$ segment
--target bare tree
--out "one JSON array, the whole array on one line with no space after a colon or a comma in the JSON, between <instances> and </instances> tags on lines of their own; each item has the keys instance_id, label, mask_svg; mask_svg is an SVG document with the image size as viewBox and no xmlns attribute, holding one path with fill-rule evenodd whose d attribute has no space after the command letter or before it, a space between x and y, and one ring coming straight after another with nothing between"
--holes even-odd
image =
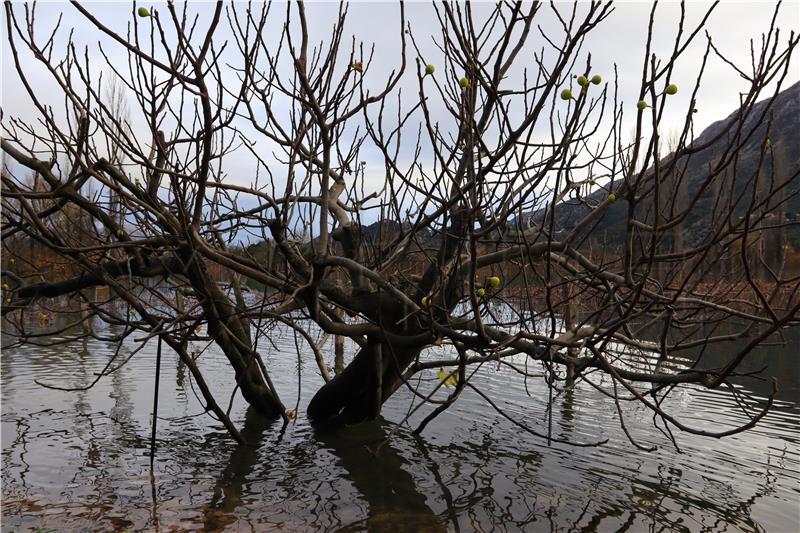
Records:
<instances>
[{"instance_id":1,"label":"bare tree","mask_svg":"<svg viewBox=\"0 0 800 533\"><path fill-rule=\"evenodd\" d=\"M751 275L753 237L772 207L771 198L797 181L798 169L786 168L767 190L756 186L771 149L763 141L755 170L740 172L743 149L769 125L771 100L757 106L759 98L777 95L789 71L798 36L780 36L774 22L755 46L752 66L737 66L722 56L702 30L716 3L696 27L686 27L682 11L671 55L656 57L649 32L645 39L638 103L621 101L618 85L632 81L596 74L581 43L614 9L608 4L499 3L474 13L472 4L436 3L431 7L441 31L433 37L446 62L431 65L400 3L394 34L399 46L390 74L380 80L372 48L345 38L348 7L342 4L326 35L312 34L305 4L216 5L204 19L171 2L151 15L132 18L127 34L118 33L81 3L72 3L90 27L105 37L99 55L112 45L127 52L128 66L105 62L125 87L106 88L96 66L74 45L60 51L39 32L33 6L5 3L8 42L18 76L39 113L35 122L4 114L2 148L20 167L38 173L46 189L42 193L12 173L3 175L3 240L22 235L81 271L64 280L24 278L6 269L3 314L14 323L21 342L27 338L22 315L35 303L95 286L110 286L115 302L92 302L94 315L105 322L126 326L119 340L141 331L160 337L183 359L210 410L237 439L243 439L203 377L203 359L188 351L189 340L215 343L227 357L242 396L264 416L288 418L256 341L278 325L291 327L309 346L324 381L306 411L315 422L346 425L378 416L383 403L400 388L409 388L429 411L418 432L468 389L529 433L550 435L515 420L470 380L476 370L490 362L509 365L525 378L532 374L513 363L520 358L540 365L552 392L578 379L602 388L619 410L621 399L642 402L668 427L718 437L753 427L771 405L740 398L750 412L750 422L718 433L686 426L661 408L664 398L680 387L727 385L748 353L780 329L798 324L800 280L774 270L768 287ZM709 139L695 140L692 111L709 55L718 55L750 83L737 116ZM677 85L693 95L669 157L661 153L660 127ZM67 104L58 115L33 87L20 58L23 50L36 56ZM665 365L671 354L708 343L729 343L731 354L725 367L707 368L701 355L689 366ZM79 244L57 231L56 214L75 209L106 230ZM332 378L325 362L331 344L321 346L312 329L353 341L357 351ZM719 188L731 188L695 239L676 235ZM692 42L707 43L695 81L674 79L674 71ZM98 207L85 184L120 200L125 221ZM712 152L717 155L693 188L684 186L686 166ZM729 275L702 266L724 254L743 265ZM368 154L380 153L383 183L375 187L365 163ZM412 385L412 375L444 369L435 385ZM226 174L242 160L253 161L251 175L236 180ZM253 256L240 242L267 241L268 259ZM715 326L730 318L742 326L732 333L714 334ZM453 355L434 360L425 349L445 343ZM265 288L255 301L244 294L242 280ZM623 116L636 120L633 140L622 138ZM611 215L622 222L606 232L606 247L597 236ZM120 111L123 92L142 128ZM546 30L536 22L547 14L557 19L557 30ZM611 389L597 384L597 373L610 377ZM222 270L231 274L228 288L219 283ZM435 390L454 383L445 400Z\"/></svg>"},{"instance_id":2,"label":"bare tree","mask_svg":"<svg viewBox=\"0 0 800 533\"><path fill-rule=\"evenodd\" d=\"M109 163L117 167L122 168L125 162L125 152L119 141L123 132L123 128L130 124L130 117L124 84L114 73L105 91L104 99L111 119L110 124L112 135L105 136L106 143L107 159ZM116 217L120 226L124 226L126 215L122 198L110 189L109 194L109 214Z\"/></svg>"}]
</instances>

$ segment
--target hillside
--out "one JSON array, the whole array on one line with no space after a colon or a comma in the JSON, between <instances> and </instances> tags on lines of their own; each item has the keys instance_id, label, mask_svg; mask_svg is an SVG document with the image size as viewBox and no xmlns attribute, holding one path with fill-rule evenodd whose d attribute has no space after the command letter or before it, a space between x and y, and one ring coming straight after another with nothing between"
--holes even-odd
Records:
<instances>
[{"instance_id":1,"label":"hillside","mask_svg":"<svg viewBox=\"0 0 800 533\"><path fill-rule=\"evenodd\" d=\"M733 188L734 196L739 194L756 170L766 132L767 124L771 120L769 135L771 145L762 170L762 177L772 174L773 160L778 161L775 181L784 182L800 168L800 81L779 94L773 99L767 99L756 103L742 130L744 141L738 153L739 158ZM704 130L691 145L698 147L714 141L710 146L680 161L677 166L685 168L685 189L681 192L684 197L691 198L697 194L706 176L710 164L722 156L728 144L727 136L736 129L738 110L724 119L716 122ZM696 243L706 238L716 190L711 189L703 193L682 227L686 244ZM611 206L593 230L591 237L597 239L604 238L609 245L620 244L624 235L628 206L626 199L622 198ZM787 221L798 222L789 228L787 236L795 250L800 250L800 179L795 178L789 184L786 193L788 200L782 209ZM556 210L556 222L559 236L566 235L592 208L575 200L562 202ZM590 205L595 205L606 198L609 193L607 187L591 193L586 199ZM764 111L767 117L759 127L753 128ZM735 209L738 216L745 211L743 202ZM541 221L542 211L531 215L534 221ZM672 159L671 155L662 160L662 166ZM726 134L714 140L731 125Z\"/></svg>"}]
</instances>

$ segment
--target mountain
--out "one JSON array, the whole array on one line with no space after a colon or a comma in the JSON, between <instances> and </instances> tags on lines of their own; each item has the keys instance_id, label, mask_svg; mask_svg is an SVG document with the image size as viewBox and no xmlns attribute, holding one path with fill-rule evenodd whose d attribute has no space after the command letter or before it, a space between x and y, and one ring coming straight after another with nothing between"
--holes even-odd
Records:
<instances>
[{"instance_id":1,"label":"mountain","mask_svg":"<svg viewBox=\"0 0 800 533\"><path fill-rule=\"evenodd\" d=\"M800 81L771 98L756 103L744 123L734 179L727 178L727 192L712 187L704 191L681 227L683 242L687 245L700 242L708 236L716 198L720 194L737 197L751 179L757 168L769 122L769 145L762 169L762 177L770 176L776 161L775 183L783 183L800 170ZM727 137L736 131L740 112L737 110L724 119L713 123L696 138L691 146L695 148L711 143L708 147L678 161L677 168L685 168L683 183L674 189L684 198L693 198L700 190L708 174L709 165L724 155L729 144ZM580 201L573 199L558 204L556 211L557 238L565 236L591 211L593 206L606 199L609 194L609 188L594 191ZM625 234L628 204L624 198L620 198L606 212L598 224L591 229L591 239L604 241L612 246L621 244ZM786 220L798 223L788 228L787 237L794 250L800 250L800 178L795 177L782 194L789 200L775 210L782 212ZM734 209L734 220L744 213L750 193ZM528 223L541 222L544 210L529 215ZM661 169L665 167L673 158L672 154L661 160ZM768 114L760 125L754 128L764 111ZM637 217L646 218L646 214L637 212ZM769 187L765 179L761 187ZM716 179L718 184L726 179ZM619 183L612 188L617 191Z\"/></svg>"}]
</instances>

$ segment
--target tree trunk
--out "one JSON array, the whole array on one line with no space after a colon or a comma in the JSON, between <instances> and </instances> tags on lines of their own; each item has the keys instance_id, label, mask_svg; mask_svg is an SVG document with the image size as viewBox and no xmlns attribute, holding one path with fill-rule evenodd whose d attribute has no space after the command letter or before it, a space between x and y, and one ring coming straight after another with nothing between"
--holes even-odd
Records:
<instances>
[{"instance_id":1,"label":"tree trunk","mask_svg":"<svg viewBox=\"0 0 800 533\"><path fill-rule=\"evenodd\" d=\"M406 344L394 345L382 339L368 336L366 346L362 348L344 370L319 389L308 405L307 414L313 422L337 425L352 424L378 417L382 405L402 384L402 373L418 356L426 344ZM452 223L437 256L437 260L427 268L412 299L420 301L443 276L444 286L434 302L442 311L436 311L436 320L445 320L448 312L454 308L459 300L463 277L458 261L453 261L461 251L468 222L467 210L460 210L452 214ZM378 292L353 297L351 304L380 325L384 331L397 336L410 336L425 332L419 323L413 326L407 318L409 310L401 303ZM343 232L342 242L345 247L354 246L352 230ZM444 277L440 268L444 265L450 265ZM353 248L349 255L358 257ZM356 287L361 285L354 281Z\"/></svg>"},{"instance_id":2,"label":"tree trunk","mask_svg":"<svg viewBox=\"0 0 800 533\"><path fill-rule=\"evenodd\" d=\"M401 374L415 359L421 350L422 346L393 346L385 342L369 339L367 345L358 352L352 362L339 374L317 391L307 409L307 414L313 422L339 426L376 418L379 414L381 406L402 384Z\"/></svg>"},{"instance_id":3,"label":"tree trunk","mask_svg":"<svg viewBox=\"0 0 800 533\"><path fill-rule=\"evenodd\" d=\"M344 337L340 335L334 335L334 352L335 356L334 365L335 376L341 374L344 369ZM344 319L344 312L340 309L337 313L340 319Z\"/></svg>"},{"instance_id":4,"label":"tree trunk","mask_svg":"<svg viewBox=\"0 0 800 533\"><path fill-rule=\"evenodd\" d=\"M336 335L334 339L334 354L335 352L334 371L336 375L343 373L344 368L344 337L342 336Z\"/></svg>"},{"instance_id":5,"label":"tree trunk","mask_svg":"<svg viewBox=\"0 0 800 533\"><path fill-rule=\"evenodd\" d=\"M217 285L208 272L202 260L198 260L190 251L183 251L182 258L186 266L187 277L198 296L208 322L208 332L222 350L234 369L237 383L245 400L263 415L273 417L279 416L285 409L268 382L268 377L263 374L253 351L249 323L238 313L236 308Z\"/></svg>"}]
</instances>

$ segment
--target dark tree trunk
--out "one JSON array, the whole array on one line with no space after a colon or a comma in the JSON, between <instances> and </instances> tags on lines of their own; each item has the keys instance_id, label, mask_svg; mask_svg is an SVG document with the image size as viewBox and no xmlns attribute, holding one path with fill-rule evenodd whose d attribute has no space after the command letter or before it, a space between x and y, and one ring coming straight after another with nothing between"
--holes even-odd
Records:
<instances>
[{"instance_id":1,"label":"dark tree trunk","mask_svg":"<svg viewBox=\"0 0 800 533\"><path fill-rule=\"evenodd\" d=\"M382 339L369 337L366 344L344 370L319 389L309 404L307 413L312 422L337 426L356 423L378 417L382 405L402 384L402 373L418 356L426 344L392 344ZM452 224L446 233L435 263L429 266L419 283L419 287L412 298L419 302L430 293L433 312L437 320L447 320L447 310L451 310L462 296L461 289L463 278L457 258L462 250L468 225L468 214L465 209L452 214ZM350 303L375 322L394 338L405 336L410 337L426 332L421 323L408 317L410 310L390 296L374 293L361 294L356 290ZM339 237L346 247L355 247L352 227ZM441 270L445 265L449 271L444 277ZM442 276L446 280L437 288ZM354 248L349 252L357 258ZM358 284L354 280L354 286L366 287Z\"/></svg>"},{"instance_id":2,"label":"dark tree trunk","mask_svg":"<svg viewBox=\"0 0 800 533\"><path fill-rule=\"evenodd\" d=\"M190 282L198 296L208 322L208 332L222 350L234 369L237 383L245 400L261 414L270 417L279 416L284 411L284 407L272 390L261 370L252 347L252 341L249 324L246 318L242 318L235 307L209 274L203 262L195 258L190 251L182 254L182 258L186 266L185 270Z\"/></svg>"},{"instance_id":3,"label":"dark tree trunk","mask_svg":"<svg viewBox=\"0 0 800 533\"><path fill-rule=\"evenodd\" d=\"M394 346L370 338L367 345L358 352L352 362L339 374L317 391L307 409L308 416L314 423L338 426L352 424L375 418L379 415L381 406L402 384L401 374L415 359L423 347Z\"/></svg>"},{"instance_id":4,"label":"dark tree trunk","mask_svg":"<svg viewBox=\"0 0 800 533\"><path fill-rule=\"evenodd\" d=\"M334 371L336 375L342 373L344 369L344 337L337 335L334 340L334 348L335 354Z\"/></svg>"}]
</instances>

